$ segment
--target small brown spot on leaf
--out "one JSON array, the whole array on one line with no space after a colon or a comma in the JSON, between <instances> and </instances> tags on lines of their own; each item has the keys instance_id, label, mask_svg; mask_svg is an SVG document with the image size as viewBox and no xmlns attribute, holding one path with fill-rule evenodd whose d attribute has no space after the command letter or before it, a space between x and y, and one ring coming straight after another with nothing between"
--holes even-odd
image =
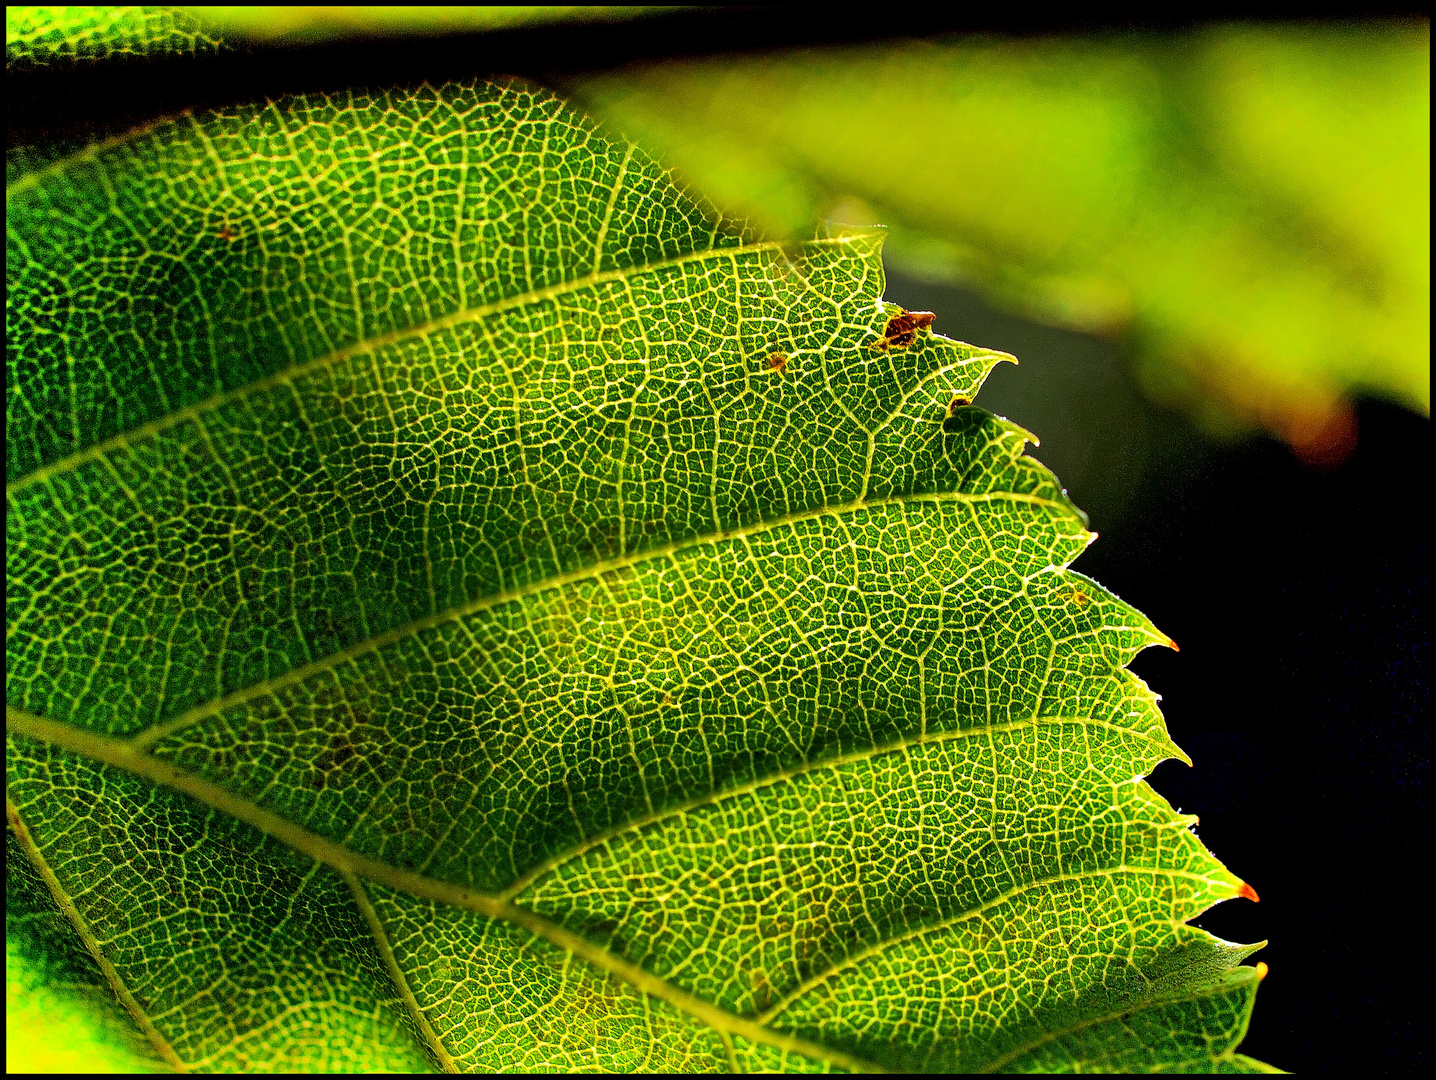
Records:
<instances>
[{"instance_id":1,"label":"small brown spot on leaf","mask_svg":"<svg viewBox=\"0 0 1436 1080\"><path fill-rule=\"evenodd\" d=\"M959 410L971 404L971 399L957 394L951 400L946 411L943 423L943 430L949 432L959 431L961 423Z\"/></svg>"},{"instance_id":2,"label":"small brown spot on leaf","mask_svg":"<svg viewBox=\"0 0 1436 1080\"><path fill-rule=\"evenodd\" d=\"M227 222L218 229L217 237L231 244L237 237L237 233Z\"/></svg>"},{"instance_id":3,"label":"small brown spot on leaf","mask_svg":"<svg viewBox=\"0 0 1436 1080\"><path fill-rule=\"evenodd\" d=\"M906 348L914 343L919 330L928 328L934 323L936 316L931 312L912 312L902 308L901 313L890 318L882 336L868 346L873 349L881 350Z\"/></svg>"},{"instance_id":4,"label":"small brown spot on leaf","mask_svg":"<svg viewBox=\"0 0 1436 1080\"><path fill-rule=\"evenodd\" d=\"M789 359L787 355L781 352L773 352L768 355L766 362L768 367L779 375L783 373L786 368Z\"/></svg>"},{"instance_id":5,"label":"small brown spot on leaf","mask_svg":"<svg viewBox=\"0 0 1436 1080\"><path fill-rule=\"evenodd\" d=\"M1065 593L1066 602L1076 606L1080 609L1084 609L1091 603L1092 599L1089 595L1079 588L1073 587Z\"/></svg>"}]
</instances>

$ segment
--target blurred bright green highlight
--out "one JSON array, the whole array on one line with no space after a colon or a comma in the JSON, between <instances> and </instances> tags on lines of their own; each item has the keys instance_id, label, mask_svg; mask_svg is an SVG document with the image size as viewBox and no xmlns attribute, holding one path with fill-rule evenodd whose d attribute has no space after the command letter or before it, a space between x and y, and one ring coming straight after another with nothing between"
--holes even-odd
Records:
<instances>
[{"instance_id":1,"label":"blurred bright green highlight","mask_svg":"<svg viewBox=\"0 0 1436 1080\"><path fill-rule=\"evenodd\" d=\"M213 52L223 47L218 36L185 10L172 8L128 7L12 6L6 8L6 36L7 70L40 66L57 62L93 61L128 55L143 56Z\"/></svg>"},{"instance_id":2,"label":"blurred bright green highlight","mask_svg":"<svg viewBox=\"0 0 1436 1080\"><path fill-rule=\"evenodd\" d=\"M156 1064L134 1046L134 1030L106 987L77 985L23 935L7 934L6 1071L53 1073L124 1073L157 1071Z\"/></svg>"},{"instance_id":3,"label":"blurred bright green highlight","mask_svg":"<svg viewBox=\"0 0 1436 1080\"><path fill-rule=\"evenodd\" d=\"M662 7L616 6L293 6L283 7L239 6L231 7L193 7L188 9L205 23L238 36L261 39L282 37L295 40L320 40L356 34L429 34L487 30L538 23L572 20L619 20L672 9Z\"/></svg>"},{"instance_id":4,"label":"blurred bright green highlight","mask_svg":"<svg viewBox=\"0 0 1436 1080\"><path fill-rule=\"evenodd\" d=\"M900 270L976 287L998 303L1056 324L1132 338L1144 384L1160 399L1186 405L1213 424L1263 424L1317 459L1342 447L1349 395L1371 393L1429 414L1429 26L1219 27L1185 35L910 42L651 67L601 78L580 88L583 104L674 165L706 195L777 233L799 235L815 217L892 227L889 255Z\"/></svg>"}]
</instances>

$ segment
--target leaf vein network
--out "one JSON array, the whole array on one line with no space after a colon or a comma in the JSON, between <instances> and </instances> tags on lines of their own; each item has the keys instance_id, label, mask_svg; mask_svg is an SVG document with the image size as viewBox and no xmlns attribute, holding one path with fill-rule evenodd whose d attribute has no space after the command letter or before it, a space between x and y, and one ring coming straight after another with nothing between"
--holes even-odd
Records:
<instances>
[{"instance_id":1,"label":"leaf vein network","mask_svg":"<svg viewBox=\"0 0 1436 1080\"><path fill-rule=\"evenodd\" d=\"M134 736L133 745L145 750L163 739L228 708L299 683L316 674L437 626L448 624L467 616L623 569L738 538L758 535L799 522L830 516L841 518L861 510L917 503L943 503L976 504L1007 502L1031 505L1064 514L1071 511L1063 504L1041 496L1012 492L975 493L948 492L923 494L906 494L871 500L856 500L837 506L820 506L712 534L687 537L671 543L593 563L510 590L485 596L419 619L357 643L314 662L196 706L172 720L160 722Z\"/></svg>"},{"instance_id":2,"label":"leaf vein network","mask_svg":"<svg viewBox=\"0 0 1436 1080\"><path fill-rule=\"evenodd\" d=\"M1054 875L1028 882L946 920L890 936L812 978L756 1019L743 1018L679 989L663 979L531 911L511 903L512 889L494 895L429 877L351 851L215 783L194 775L127 742L90 733L66 724L7 708L7 730L52 744L187 794L337 871L353 889L361 877L415 896L514 923L678 1008L714 1028L848 1068L864 1071L885 1071L874 1063L769 1028L767 1023L819 983L900 941L938 931L1030 890L1063 882L1137 872L1211 883L1210 877L1171 868L1121 865L1080 872ZM991 733L987 727L916 738L899 745L871 749L845 758L859 761L886 752L899 752L913 744ZM784 774L717 794L729 795L781 781L796 773L840 764L836 759L802 765ZM1044 722L1112 725L1089 718L1035 718L998 726L1012 729ZM370 933L383 934L375 916Z\"/></svg>"},{"instance_id":3,"label":"leaf vein network","mask_svg":"<svg viewBox=\"0 0 1436 1080\"><path fill-rule=\"evenodd\" d=\"M231 402L242 400L255 393L287 384L314 371L338 364L352 357L497 314L616 281L627 282L644 274L709 259L730 260L737 255L749 255L769 251L782 251L782 243L765 241L730 247L708 248L666 259L591 274L466 309L373 336L333 350L317 358L294 364L270 375L167 413L163 416L113 436L32 471L6 485L7 499L89 461L102 460L112 451L167 430ZM843 234L809 242L820 245L843 245L857 241L860 236Z\"/></svg>"}]
</instances>

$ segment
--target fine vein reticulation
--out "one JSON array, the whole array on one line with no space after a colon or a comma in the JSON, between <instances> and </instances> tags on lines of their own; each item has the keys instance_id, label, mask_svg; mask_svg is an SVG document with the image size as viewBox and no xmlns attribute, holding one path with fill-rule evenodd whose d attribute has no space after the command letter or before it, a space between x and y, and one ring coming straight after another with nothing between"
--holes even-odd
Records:
<instances>
[{"instance_id":1,"label":"fine vein reticulation","mask_svg":"<svg viewBox=\"0 0 1436 1080\"><path fill-rule=\"evenodd\" d=\"M1067 569L1093 535L1016 426L967 405L1000 355L920 331L910 345L874 350L897 308L882 301L880 233L835 229L802 244L769 244L693 201L641 152L524 85L489 85L294 100L162 125L52 165L7 190L7 765L12 852L164 1063L191 1069L1260 1069L1237 1052L1256 990L1248 953L1185 924L1202 909L1245 890L1140 777L1178 750L1128 660L1166 636L1097 584Z\"/></svg>"}]
</instances>

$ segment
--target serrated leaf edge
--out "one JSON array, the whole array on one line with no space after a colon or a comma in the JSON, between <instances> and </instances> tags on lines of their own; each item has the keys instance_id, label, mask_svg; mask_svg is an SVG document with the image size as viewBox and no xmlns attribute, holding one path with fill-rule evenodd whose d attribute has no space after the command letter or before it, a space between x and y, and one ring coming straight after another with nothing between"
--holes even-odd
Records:
<instances>
[{"instance_id":1,"label":"serrated leaf edge","mask_svg":"<svg viewBox=\"0 0 1436 1080\"><path fill-rule=\"evenodd\" d=\"M814 986L897 940L911 938L951 925L1028 890L1055 883L1123 873L1149 873L1213 884L1213 878L1180 870L1122 865L1079 874L1060 874L1028 882L955 917L887 939L817 975L754 1020L745 1019L694 996L539 915L511 903L511 889L495 896L418 874L358 854L232 792L123 741L87 732L66 724L7 708L6 731L48 743L196 798L338 872L347 883L369 928L388 972L427 1045L443 1063L453 1061L426 1020L387 944L387 937L359 879L367 879L415 896L511 922L694 1017L726 1037L735 1035L854 1071L887 1072L876 1063L769 1029L765 1023ZM930 742L1049 722L1049 717L947 733L808 764L787 773L792 774L903 750L917 741ZM142 1014L91 936L86 941L135 1019L158 1046L169 1046ZM788 779L785 774L715 794L712 799ZM1116 727L1090 718L1050 718L1059 723L1081 722ZM1123 1010L1128 1012L1169 1002L1165 998ZM1034 1047L1070 1032L1047 1033ZM1193 1000L1202 994L1174 995L1170 1000ZM1151 737L1119 728L1123 733L1152 741ZM79 929L83 922L76 910L71 917ZM20 818L7 799L13 823ZM1073 1026L1076 1031L1103 1018ZM180 1063L171 1048L166 1059Z\"/></svg>"}]
</instances>

